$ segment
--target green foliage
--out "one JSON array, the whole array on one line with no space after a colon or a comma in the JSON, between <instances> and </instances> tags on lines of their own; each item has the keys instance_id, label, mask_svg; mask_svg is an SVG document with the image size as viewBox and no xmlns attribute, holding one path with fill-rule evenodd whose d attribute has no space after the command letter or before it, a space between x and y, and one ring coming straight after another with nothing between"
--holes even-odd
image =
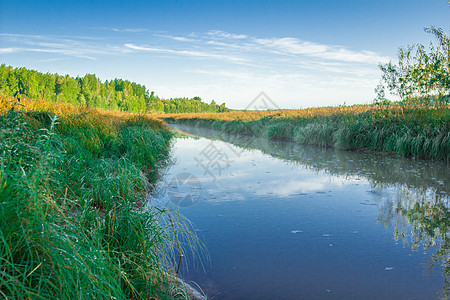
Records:
<instances>
[{"instance_id":1,"label":"green foliage","mask_svg":"<svg viewBox=\"0 0 450 300\"><path fill-rule=\"evenodd\" d=\"M42 73L24 68L13 68L2 63L0 67L0 92L17 98L26 97L33 99L43 99L51 101L107 110L117 110L136 113L145 113L160 112L171 113L194 112L222 112L229 111L225 104L217 105L213 100L210 104L204 103L199 97L189 98L162 99L149 92L145 86L125 80L117 79L103 82L93 74L87 74L83 77L72 78L68 75L62 76L56 74Z\"/></svg>"},{"instance_id":2,"label":"green foliage","mask_svg":"<svg viewBox=\"0 0 450 300\"><path fill-rule=\"evenodd\" d=\"M379 218L379 221L383 221L385 224L394 223L394 238L410 244L412 248L422 247L426 251L430 251L432 247L438 249L431 254L431 262L429 263L430 271L435 267L442 268L442 274L444 278L444 287L440 298L447 299L450 295L450 238L448 233L450 228L450 212L448 202L448 197L432 189L418 189L410 190L404 186L399 189L399 195L401 195L396 202L390 202L381 209L383 213Z\"/></svg>"},{"instance_id":3,"label":"green foliage","mask_svg":"<svg viewBox=\"0 0 450 300\"><path fill-rule=\"evenodd\" d=\"M426 104L439 104L444 105L450 102L450 37L441 30L432 27L424 29L428 32L434 34L438 41L437 46L430 42L430 46L428 52L422 44L410 45L405 48L399 48L398 59L397 65L391 62L379 66L382 71L382 80L387 86L392 93L398 95L404 102L419 101ZM384 99L384 93L379 86L376 90L377 96L376 101L379 102Z\"/></svg>"},{"instance_id":4,"label":"green foliage","mask_svg":"<svg viewBox=\"0 0 450 300\"><path fill-rule=\"evenodd\" d=\"M181 113L204 112L208 112L212 113L221 112L226 112L230 110L224 106L225 104L218 105L213 101L209 104L202 102L201 97L195 97L191 99L185 98L177 98L166 100L161 100L164 106L163 111L166 113Z\"/></svg>"},{"instance_id":5,"label":"green foliage","mask_svg":"<svg viewBox=\"0 0 450 300\"><path fill-rule=\"evenodd\" d=\"M155 172L168 150L171 135L154 121L133 117L125 122L104 122L111 117L82 114L49 118L48 114L32 112L23 113L13 110L0 112L0 294L6 299L111 299L172 298L169 289L169 274L175 267L172 256L178 232L183 230L189 234L183 220L177 213L159 208L141 208L148 189L148 179L145 167L149 163ZM169 217L176 221L177 233L172 224L165 221ZM147 139L147 147L138 141L140 137Z\"/></svg>"},{"instance_id":6,"label":"green foliage","mask_svg":"<svg viewBox=\"0 0 450 300\"><path fill-rule=\"evenodd\" d=\"M403 107L398 106L382 106L376 109L356 114L336 113L328 116L318 117L265 118L255 121L246 122L205 119L178 119L174 121L179 123L220 130L231 133L266 137L270 139L280 139L291 140L301 143L343 149L393 152L403 156L409 156L418 158L450 160L450 117L449 108L443 107Z\"/></svg>"}]
</instances>

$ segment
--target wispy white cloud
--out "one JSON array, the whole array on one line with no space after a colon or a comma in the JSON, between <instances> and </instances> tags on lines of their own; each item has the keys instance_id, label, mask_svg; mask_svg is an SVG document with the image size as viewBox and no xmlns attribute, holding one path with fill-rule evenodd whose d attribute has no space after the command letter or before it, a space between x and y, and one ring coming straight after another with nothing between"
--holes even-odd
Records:
<instances>
[{"instance_id":1,"label":"wispy white cloud","mask_svg":"<svg viewBox=\"0 0 450 300\"><path fill-rule=\"evenodd\" d=\"M38 53L59 54L65 56L94 60L101 55L111 55L123 53L127 51L123 47L119 47L105 43L101 38L97 39L93 39L89 37L78 37L34 35L0 33L0 38L3 43L15 45L12 47L1 48L0 53L11 54L15 53L30 52Z\"/></svg>"},{"instance_id":2,"label":"wispy white cloud","mask_svg":"<svg viewBox=\"0 0 450 300\"><path fill-rule=\"evenodd\" d=\"M216 49L220 49L224 51L229 51L229 50L245 52L255 52L258 48L253 44L244 42L238 43L230 42L226 42L214 40L209 40L205 42L205 45L213 47Z\"/></svg>"},{"instance_id":3,"label":"wispy white cloud","mask_svg":"<svg viewBox=\"0 0 450 300\"><path fill-rule=\"evenodd\" d=\"M86 52L81 52L73 50L67 49L59 49L37 48L30 48L16 47L14 48L0 48L0 53L12 53L33 52L42 53L55 54L59 54L67 56L90 59L91 60L96 59L92 56L87 55Z\"/></svg>"},{"instance_id":4,"label":"wispy white cloud","mask_svg":"<svg viewBox=\"0 0 450 300\"><path fill-rule=\"evenodd\" d=\"M7 53L13 53L17 51L17 49L12 47L8 47L10 48L0 48L0 53L6 54Z\"/></svg>"},{"instance_id":5,"label":"wispy white cloud","mask_svg":"<svg viewBox=\"0 0 450 300\"><path fill-rule=\"evenodd\" d=\"M244 39L248 38L248 36L244 34L235 34L222 31L218 30L211 30L207 32L208 35L214 38L221 38L240 39Z\"/></svg>"},{"instance_id":6,"label":"wispy white cloud","mask_svg":"<svg viewBox=\"0 0 450 300\"><path fill-rule=\"evenodd\" d=\"M368 50L352 50L340 45L331 45L302 40L293 37L273 38L264 38L254 37L244 34L237 34L216 30L212 30L205 33L192 33L187 37L179 36L159 35L178 41L183 41L196 42L196 46L205 52L222 51L233 51L232 53L241 55L248 54L256 60L260 55L270 56L272 61L275 60L279 61L286 60L286 56L291 56L290 62L306 60L307 58L314 59L319 63L326 62L356 63L361 64L372 64L372 65L389 61L389 57L383 56ZM192 37L196 37L195 41Z\"/></svg>"},{"instance_id":7,"label":"wispy white cloud","mask_svg":"<svg viewBox=\"0 0 450 300\"><path fill-rule=\"evenodd\" d=\"M145 28L126 28L108 27L91 27L89 28L93 29L103 30L116 32L135 33L148 32L149 30Z\"/></svg>"},{"instance_id":8,"label":"wispy white cloud","mask_svg":"<svg viewBox=\"0 0 450 300\"><path fill-rule=\"evenodd\" d=\"M177 41L190 42L195 42L195 40L194 39L190 39L185 37L180 37L175 36L171 37L171 38Z\"/></svg>"},{"instance_id":9,"label":"wispy white cloud","mask_svg":"<svg viewBox=\"0 0 450 300\"><path fill-rule=\"evenodd\" d=\"M39 35L32 35L20 34L4 33L0 33L0 37L19 37L36 38L42 38L45 36Z\"/></svg>"},{"instance_id":10,"label":"wispy white cloud","mask_svg":"<svg viewBox=\"0 0 450 300\"><path fill-rule=\"evenodd\" d=\"M143 32L147 31L147 29L139 28L111 28L112 31L119 32L125 32L134 33Z\"/></svg>"},{"instance_id":11,"label":"wispy white cloud","mask_svg":"<svg viewBox=\"0 0 450 300\"><path fill-rule=\"evenodd\" d=\"M172 54L179 55L189 56L193 57L204 58L224 60L235 62L245 62L246 60L240 57L229 55L220 54L206 51L179 50L168 49L143 46L140 46L132 44L124 44L124 47L134 50L141 51L152 52Z\"/></svg>"},{"instance_id":12,"label":"wispy white cloud","mask_svg":"<svg viewBox=\"0 0 450 300\"><path fill-rule=\"evenodd\" d=\"M159 52L176 52L173 50L167 50L156 48L147 47L134 45L135 44L124 44L125 47L134 50L142 51Z\"/></svg>"},{"instance_id":13,"label":"wispy white cloud","mask_svg":"<svg viewBox=\"0 0 450 300\"><path fill-rule=\"evenodd\" d=\"M327 46L313 43L311 42L304 42L300 43L298 39L292 38L278 38L260 39L258 38L253 40L258 44L266 47L270 50L272 48L290 54L303 54L310 55L319 52L323 52L327 51Z\"/></svg>"},{"instance_id":14,"label":"wispy white cloud","mask_svg":"<svg viewBox=\"0 0 450 300\"><path fill-rule=\"evenodd\" d=\"M176 36L160 34L155 34L158 36L171 39L176 41L187 42L196 42L197 40L191 38L180 36Z\"/></svg>"},{"instance_id":15,"label":"wispy white cloud","mask_svg":"<svg viewBox=\"0 0 450 300\"><path fill-rule=\"evenodd\" d=\"M374 52L365 50L361 51L355 51L349 50L341 46L336 46L314 43L315 42L302 41L298 39L290 37L286 38L255 39L255 42L260 45L264 46L268 49L273 49L285 54L298 55L302 55L331 60L347 62L368 63L375 64L389 60L389 58L378 55Z\"/></svg>"}]
</instances>

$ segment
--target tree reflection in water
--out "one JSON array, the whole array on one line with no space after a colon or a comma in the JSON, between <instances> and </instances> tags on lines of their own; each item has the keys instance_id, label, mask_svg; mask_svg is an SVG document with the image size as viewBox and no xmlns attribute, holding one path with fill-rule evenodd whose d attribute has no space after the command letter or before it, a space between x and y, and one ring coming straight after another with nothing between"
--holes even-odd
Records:
<instances>
[{"instance_id":1,"label":"tree reflection in water","mask_svg":"<svg viewBox=\"0 0 450 300\"><path fill-rule=\"evenodd\" d=\"M301 145L295 143L283 141L274 141L267 139L241 135L234 135L214 130L178 125L172 126L186 133L214 139L219 139L243 148L257 149L274 157L318 171L324 171L334 175L364 177L377 189L394 188L395 194L385 199L380 197L377 205L379 209L378 222L394 226L394 239L415 248L421 248L434 251L428 266L430 271L441 266L444 278L442 295L445 299L450 296L450 234L449 230L450 216L449 207L450 183L450 164L442 161L426 161L416 160L382 154L344 151Z\"/></svg>"},{"instance_id":2,"label":"tree reflection in water","mask_svg":"<svg viewBox=\"0 0 450 300\"><path fill-rule=\"evenodd\" d=\"M450 215L449 206L449 196L443 193L437 193L434 189L421 190L423 189L413 190L403 185L398 187L397 195L388 201L384 202L381 206L379 220L387 225L394 224L394 239L410 245L413 248L417 248L422 247L425 251L433 249L434 252L429 263L429 270L431 271L438 266L442 266L442 273L444 277L442 296L447 299L450 295L450 246L449 219Z\"/></svg>"}]
</instances>

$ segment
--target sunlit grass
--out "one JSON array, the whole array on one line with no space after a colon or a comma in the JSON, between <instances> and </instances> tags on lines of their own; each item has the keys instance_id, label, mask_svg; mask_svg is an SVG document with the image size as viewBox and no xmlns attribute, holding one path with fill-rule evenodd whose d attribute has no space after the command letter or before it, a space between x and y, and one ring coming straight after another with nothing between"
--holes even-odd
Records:
<instances>
[{"instance_id":1,"label":"sunlit grass","mask_svg":"<svg viewBox=\"0 0 450 300\"><path fill-rule=\"evenodd\" d=\"M337 113L358 113L376 109L376 107L371 105L355 105L353 106L327 107L312 108L292 110L254 111L238 111L219 113L190 113L168 114L157 114L152 116L167 119L203 119L227 121L241 121L245 122L254 121L269 117L274 119L285 118L308 118L328 116Z\"/></svg>"},{"instance_id":2,"label":"sunlit grass","mask_svg":"<svg viewBox=\"0 0 450 300\"><path fill-rule=\"evenodd\" d=\"M450 110L448 105L431 106L427 105L406 105L397 104L388 106L378 105L358 105L346 107L328 107L297 110L234 112L215 114L173 114L156 116L169 121L215 129L227 132L266 137L272 139L286 139L301 143L352 150L366 150L392 152L400 155L421 158L450 160Z\"/></svg>"},{"instance_id":3,"label":"sunlit grass","mask_svg":"<svg viewBox=\"0 0 450 300\"><path fill-rule=\"evenodd\" d=\"M93 110L52 103L22 100L18 103L12 97L0 96L0 294L2 298L17 299L99 299L152 298L167 299L184 297L180 290L174 290L171 277L175 272L179 248L177 235L184 235L182 252L196 245L196 238L191 232L189 222L177 213L166 208L145 207L143 202L168 152L171 134L163 122L148 116Z\"/></svg>"}]
</instances>

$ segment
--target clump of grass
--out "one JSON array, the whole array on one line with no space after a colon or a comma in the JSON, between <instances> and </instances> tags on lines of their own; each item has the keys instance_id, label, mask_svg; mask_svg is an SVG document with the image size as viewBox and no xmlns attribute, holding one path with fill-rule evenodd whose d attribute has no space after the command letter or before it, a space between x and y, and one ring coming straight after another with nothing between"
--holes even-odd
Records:
<instances>
[{"instance_id":1,"label":"clump of grass","mask_svg":"<svg viewBox=\"0 0 450 300\"><path fill-rule=\"evenodd\" d=\"M196 237L190 233L188 223L177 213L164 208L143 208L142 202L149 190L149 182L156 178L157 170L168 151L171 135L160 121L145 117L75 109L61 110L59 116L37 111L29 111L22 105L19 111L4 105L0 116L0 295L5 298L76 298L81 299L114 298L172 298L170 280L176 266L174 258L177 234L186 234L191 242ZM177 231L166 220L168 216L176 221Z\"/></svg>"}]
</instances>

